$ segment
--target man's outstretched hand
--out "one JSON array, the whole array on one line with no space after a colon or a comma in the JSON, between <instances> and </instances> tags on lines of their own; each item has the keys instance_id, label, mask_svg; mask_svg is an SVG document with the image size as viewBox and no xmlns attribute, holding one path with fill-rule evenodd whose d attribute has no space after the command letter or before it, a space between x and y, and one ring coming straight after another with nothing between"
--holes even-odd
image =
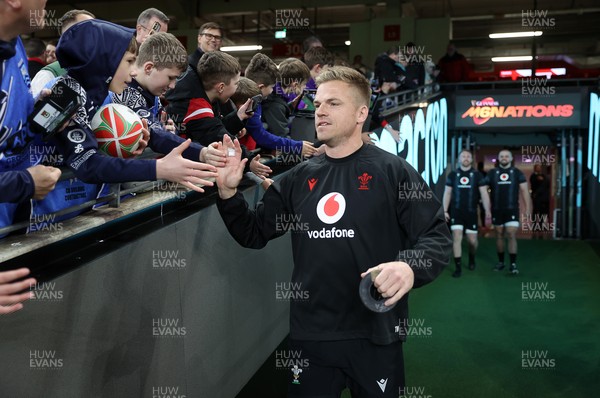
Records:
<instances>
[{"instance_id":1,"label":"man's outstretched hand","mask_svg":"<svg viewBox=\"0 0 600 398\"><path fill-rule=\"evenodd\" d=\"M225 135L222 143L223 149L227 155L226 166L217 168L217 178L216 178L219 194L222 199L228 199L235 195L237 187L242 179L245 166L247 159L241 159L242 154L242 150L238 140L232 141L228 135Z\"/></svg>"}]
</instances>

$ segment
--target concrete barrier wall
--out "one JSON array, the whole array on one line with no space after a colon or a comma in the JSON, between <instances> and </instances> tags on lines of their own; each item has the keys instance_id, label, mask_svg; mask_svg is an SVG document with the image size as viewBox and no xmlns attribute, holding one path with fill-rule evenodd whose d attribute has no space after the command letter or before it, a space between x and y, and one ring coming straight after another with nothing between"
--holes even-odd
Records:
<instances>
[{"instance_id":1,"label":"concrete barrier wall","mask_svg":"<svg viewBox=\"0 0 600 398\"><path fill-rule=\"evenodd\" d=\"M288 332L289 302L276 300L276 284L290 281L292 266L290 237L282 237L259 251L243 249L229 236L214 205L87 264L74 272L37 287L36 300L27 303L22 311L0 317L0 397L13 398L151 397L206 398L234 397ZM253 189L245 191L249 202L254 203L255 193Z\"/></svg>"}]
</instances>

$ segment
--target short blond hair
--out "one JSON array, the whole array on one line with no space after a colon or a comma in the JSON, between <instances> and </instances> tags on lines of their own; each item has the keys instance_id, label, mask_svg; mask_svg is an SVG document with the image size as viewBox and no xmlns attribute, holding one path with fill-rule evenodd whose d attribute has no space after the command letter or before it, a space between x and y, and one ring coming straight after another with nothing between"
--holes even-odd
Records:
<instances>
[{"instance_id":1,"label":"short blond hair","mask_svg":"<svg viewBox=\"0 0 600 398\"><path fill-rule=\"evenodd\" d=\"M355 69L343 66L334 66L334 67L327 69L318 76L315 81L318 86L324 83L332 81L340 81L348 84L355 89L358 95L355 97L359 106L365 105L369 107L371 95L371 91L369 81L359 72Z\"/></svg>"},{"instance_id":2,"label":"short blond hair","mask_svg":"<svg viewBox=\"0 0 600 398\"><path fill-rule=\"evenodd\" d=\"M161 70L165 68L176 68L182 71L186 70L188 62L186 50L179 40L173 35L169 33L159 32L148 36L139 48L139 53L136 62L138 66L142 66L145 62L152 62L157 69Z\"/></svg>"}]
</instances>

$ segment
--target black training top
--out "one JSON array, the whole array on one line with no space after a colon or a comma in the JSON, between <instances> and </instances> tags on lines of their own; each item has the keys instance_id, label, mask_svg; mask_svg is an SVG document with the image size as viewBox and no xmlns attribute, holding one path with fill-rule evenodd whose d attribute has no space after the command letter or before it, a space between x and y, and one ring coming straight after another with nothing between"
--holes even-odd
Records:
<instances>
[{"instance_id":1,"label":"black training top","mask_svg":"<svg viewBox=\"0 0 600 398\"><path fill-rule=\"evenodd\" d=\"M334 159L324 155L298 165L269 188L255 210L250 209L240 193L229 199L218 201L219 211L232 236L244 247L261 248L269 241L291 230L294 265L291 285L302 293L291 300L291 338L303 340L337 340L367 338L377 344L386 344L403 339L406 334L399 331L408 315L407 295L392 310L382 314L372 312L363 305L358 294L361 273L376 265L401 259L411 266L415 275L414 287L419 287L433 280L448 262L451 245L449 230L445 222L441 205L419 174L404 160L371 145L365 145L346 158ZM419 195L398 195L407 189L414 190Z\"/></svg>"},{"instance_id":2,"label":"black training top","mask_svg":"<svg viewBox=\"0 0 600 398\"><path fill-rule=\"evenodd\" d=\"M493 210L513 210L519 208L519 185L527 181L523 173L518 169L514 167L510 167L508 168L495 168L489 171L487 175L488 184L492 190L491 197Z\"/></svg>"},{"instance_id":3,"label":"black training top","mask_svg":"<svg viewBox=\"0 0 600 398\"><path fill-rule=\"evenodd\" d=\"M479 187L487 185L487 181L480 172L471 168L465 172L460 168L448 174L446 185L452 188L452 199L451 203L452 209L459 210L466 210L472 212L477 210L480 197Z\"/></svg>"}]
</instances>

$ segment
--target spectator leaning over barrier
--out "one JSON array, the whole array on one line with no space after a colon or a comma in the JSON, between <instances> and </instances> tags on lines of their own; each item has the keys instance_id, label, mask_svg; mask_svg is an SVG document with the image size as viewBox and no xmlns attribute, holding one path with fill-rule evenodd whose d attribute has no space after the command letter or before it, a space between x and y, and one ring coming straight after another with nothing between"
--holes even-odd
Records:
<instances>
[{"instance_id":1,"label":"spectator leaning over barrier","mask_svg":"<svg viewBox=\"0 0 600 398\"><path fill-rule=\"evenodd\" d=\"M140 117L148 120L150 136L147 144L155 153L167 153L184 143L185 139L167 130L161 121L162 107L158 97L168 90L175 87L176 80L187 67L187 51L174 35L160 32L149 36L140 47L136 62L136 75L121 94L110 93L109 102L123 104L136 112ZM224 165L220 152L211 150L196 143L192 143L182 154L184 158L195 161L205 162L217 166ZM166 127L174 129L176 127L171 124Z\"/></svg>"},{"instance_id":2,"label":"spectator leaning over barrier","mask_svg":"<svg viewBox=\"0 0 600 398\"><path fill-rule=\"evenodd\" d=\"M264 128L260 119L261 111L260 104L252 118L249 119L246 125L247 134L254 140L259 148L270 150L276 150L285 153L290 153L308 157L314 154L315 150L311 142L293 140L289 138L282 137L272 134ZM264 95L258 87L255 82L247 78L240 78L238 89L232 97L232 101L237 106L245 103L247 99L257 95Z\"/></svg>"},{"instance_id":3,"label":"spectator leaning over barrier","mask_svg":"<svg viewBox=\"0 0 600 398\"><path fill-rule=\"evenodd\" d=\"M306 86L307 89L316 89L315 79L323 72L334 65L334 57L332 53L323 47L313 47L307 51L304 55L304 61L307 65L310 71L311 78L308 82Z\"/></svg>"},{"instance_id":4,"label":"spectator leaning over barrier","mask_svg":"<svg viewBox=\"0 0 600 398\"><path fill-rule=\"evenodd\" d=\"M241 68L239 62L229 54L218 51L213 51L204 54L195 69L189 66L182 78L178 80L170 95L167 113L174 118L176 124L182 126L188 138L203 145L209 145L214 142L220 142L226 134L235 138L245 127L246 120L253 115L245 112L250 104L249 99L235 111L226 116L222 120L220 111L222 104L226 103L235 92L239 81ZM268 174L271 170L256 160L249 163L249 169L258 175ZM252 159L246 151L243 156Z\"/></svg>"},{"instance_id":5,"label":"spectator leaning over barrier","mask_svg":"<svg viewBox=\"0 0 600 398\"><path fill-rule=\"evenodd\" d=\"M66 74L66 70L62 68L57 60L41 69L31 81L32 96L37 97L44 87L56 78ZM66 12L59 20L59 34L61 35L68 29L76 23L95 18L93 14L88 11L75 9Z\"/></svg>"},{"instance_id":6,"label":"spectator leaning over barrier","mask_svg":"<svg viewBox=\"0 0 600 398\"><path fill-rule=\"evenodd\" d=\"M425 83L425 64L423 59L419 59L424 55L418 53L416 50L417 48L416 44L412 42L408 42L405 47L401 57L404 57L406 62L407 62L406 66L407 84L411 83L415 87L423 86Z\"/></svg>"},{"instance_id":7,"label":"spectator leaning over barrier","mask_svg":"<svg viewBox=\"0 0 600 398\"><path fill-rule=\"evenodd\" d=\"M289 126L291 122L292 114L297 101L299 101L309 79L311 78L310 71L305 63L295 58L288 58L280 63L278 68L282 78L275 85L271 94L266 97L261 104L262 108L262 119L267 125L268 130L273 134L285 137L289 135Z\"/></svg>"},{"instance_id":8,"label":"spectator leaning over barrier","mask_svg":"<svg viewBox=\"0 0 600 398\"><path fill-rule=\"evenodd\" d=\"M378 56L375 62L375 78L384 94L387 94L394 91L400 87L406 78L405 74L398 63L400 58L400 52L398 46L394 46Z\"/></svg>"},{"instance_id":9,"label":"spectator leaning over barrier","mask_svg":"<svg viewBox=\"0 0 600 398\"><path fill-rule=\"evenodd\" d=\"M250 102L239 108L235 115L228 116L229 122L226 128L220 117L220 108L222 104L226 103L236 90L240 75L240 64L235 58L226 53L217 51L204 54L195 68L189 67L177 82L174 89L170 91L168 98L169 102L167 109L168 114L173 117L177 125L185 126L185 134L195 142L205 145L215 142L222 141L223 135L228 134L237 135L245 126L245 121L251 116L245 112Z\"/></svg>"},{"instance_id":10,"label":"spectator leaning over barrier","mask_svg":"<svg viewBox=\"0 0 600 398\"><path fill-rule=\"evenodd\" d=\"M57 49L58 60L68 71L68 75L58 78L76 92L86 101L63 132L52 137L49 142L36 141L35 145L41 153L54 153L53 147L61 154L63 163L71 168L78 179L62 181L44 201L33 203L32 213L36 215L49 214L68 207L81 204L95 198L99 184L163 179L178 183L198 192L204 191L195 184L212 185L208 178L215 177L215 167L207 164L184 159L181 154L189 147L190 141L183 143L161 159L125 159L103 155L98 150L98 144L89 122L107 97L109 91L120 94L135 75L135 60L137 52L137 43L133 34L134 30L101 20L89 20L78 23L64 33ZM144 131L143 141L135 154L142 153L148 138L147 121L143 119ZM73 217L73 213L62 217ZM68 193L77 192L77 196ZM52 220L59 221L60 217Z\"/></svg>"},{"instance_id":11,"label":"spectator leaning over barrier","mask_svg":"<svg viewBox=\"0 0 600 398\"><path fill-rule=\"evenodd\" d=\"M311 143L307 141L298 141L280 137L272 134L264 128L261 120L262 110L261 104L259 103L252 117L247 120L246 125L247 132L256 142L259 147L265 149L276 149L285 153L301 154L303 156L313 156L315 149ZM263 99L273 93L273 88L276 83L281 77L276 64L270 58L263 54L258 53L252 59L245 71L245 76L253 82L259 90Z\"/></svg>"}]
</instances>

